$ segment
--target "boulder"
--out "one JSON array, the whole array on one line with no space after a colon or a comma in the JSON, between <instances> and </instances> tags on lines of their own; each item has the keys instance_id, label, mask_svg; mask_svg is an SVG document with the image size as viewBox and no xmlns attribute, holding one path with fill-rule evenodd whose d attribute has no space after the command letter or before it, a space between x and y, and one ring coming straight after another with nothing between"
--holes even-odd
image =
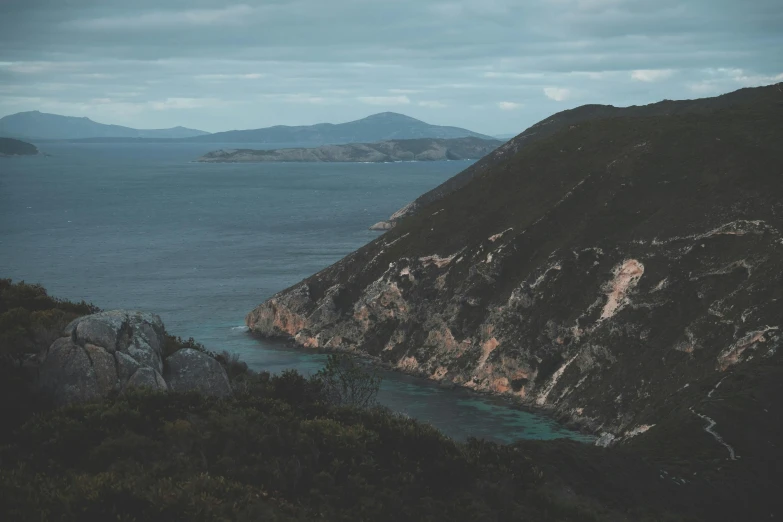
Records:
<instances>
[{"instance_id":1,"label":"boulder","mask_svg":"<svg viewBox=\"0 0 783 522\"><path fill-rule=\"evenodd\" d=\"M125 389L136 388L147 388L165 391L168 389L167 383L161 375L154 369L147 367L142 367L137 370L128 380L125 385Z\"/></svg>"},{"instance_id":2,"label":"boulder","mask_svg":"<svg viewBox=\"0 0 783 522\"><path fill-rule=\"evenodd\" d=\"M55 401L59 404L88 401L100 398L101 394L97 376L91 360L87 352L84 348L77 345L68 337L63 337L55 341L49 349L39 371L39 382L41 387L53 392Z\"/></svg>"},{"instance_id":3,"label":"boulder","mask_svg":"<svg viewBox=\"0 0 783 522\"><path fill-rule=\"evenodd\" d=\"M385 231L394 228L395 224L394 222L381 221L369 227L369 230L374 230Z\"/></svg>"},{"instance_id":4,"label":"boulder","mask_svg":"<svg viewBox=\"0 0 783 522\"><path fill-rule=\"evenodd\" d=\"M167 357L165 379L172 391L181 392L197 391L206 395L224 397L231 395L231 386L227 375L224 369L217 360L204 353L194 349L184 348Z\"/></svg>"},{"instance_id":5,"label":"boulder","mask_svg":"<svg viewBox=\"0 0 783 522\"><path fill-rule=\"evenodd\" d=\"M81 317L70 323L64 330L64 336L56 340L47 351L42 362L39 374L39 386L53 393L56 402L61 404L94 400L131 388L142 387L165 390L167 386L162 376L163 362L164 326L159 316L145 312L122 310L115 310Z\"/></svg>"}]
</instances>

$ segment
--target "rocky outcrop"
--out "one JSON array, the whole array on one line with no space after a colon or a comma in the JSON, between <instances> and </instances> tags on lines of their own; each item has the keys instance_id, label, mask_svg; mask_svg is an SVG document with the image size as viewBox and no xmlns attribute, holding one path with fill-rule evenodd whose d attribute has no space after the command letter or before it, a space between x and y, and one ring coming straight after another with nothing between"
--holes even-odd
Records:
<instances>
[{"instance_id":1,"label":"rocky outcrop","mask_svg":"<svg viewBox=\"0 0 783 522\"><path fill-rule=\"evenodd\" d=\"M732 107L663 117L599 119L568 128L533 147L507 151L477 179L405 219L381 237L332 266L268 300L247 316L247 326L259 334L287 337L302 347L362 352L404 372L512 398L577 423L615 443L654 434L676 412L689 422L698 419L687 407L704 416L706 391L735 368L762 368L774 361L783 343L783 235L783 187L778 180L783 163L780 91L773 87L755 90L756 99Z\"/></svg>"},{"instance_id":2,"label":"rocky outcrop","mask_svg":"<svg viewBox=\"0 0 783 522\"><path fill-rule=\"evenodd\" d=\"M381 221L369 227L370 230L384 231L389 230L394 227L394 222Z\"/></svg>"},{"instance_id":3,"label":"rocky outcrop","mask_svg":"<svg viewBox=\"0 0 783 522\"><path fill-rule=\"evenodd\" d=\"M39 386L50 393L58 404L96 400L133 388L142 387L166 391L170 388L163 376L164 368L163 352L165 329L159 316L145 312L122 310L116 310L80 317L64 328L64 336L56 340L47 351L39 368ZM200 354L215 363L195 373L208 384L193 388L208 393L214 390L216 395L225 396L225 389L212 383L227 379L225 372L218 362L204 354ZM178 382L177 392L182 387L180 378Z\"/></svg>"},{"instance_id":4,"label":"rocky outcrop","mask_svg":"<svg viewBox=\"0 0 783 522\"><path fill-rule=\"evenodd\" d=\"M196 391L209 396L225 397L231 395L231 386L227 375L224 369L217 360L202 352L192 349L181 349L167 358L167 365L165 377L170 389L176 392L185 392Z\"/></svg>"},{"instance_id":5,"label":"rocky outcrop","mask_svg":"<svg viewBox=\"0 0 783 522\"><path fill-rule=\"evenodd\" d=\"M198 162L373 162L458 160L477 159L489 153L501 144L501 141L469 137L450 139L436 139L428 138L405 140L392 140L375 143L321 146L314 148L297 148L268 150L234 149L213 151L199 158Z\"/></svg>"}]
</instances>

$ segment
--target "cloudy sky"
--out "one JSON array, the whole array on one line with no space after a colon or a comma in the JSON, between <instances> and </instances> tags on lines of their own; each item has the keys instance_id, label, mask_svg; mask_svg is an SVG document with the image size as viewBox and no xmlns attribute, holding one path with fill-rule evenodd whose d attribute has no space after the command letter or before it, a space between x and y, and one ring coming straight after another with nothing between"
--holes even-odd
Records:
<instances>
[{"instance_id":1,"label":"cloudy sky","mask_svg":"<svg viewBox=\"0 0 783 522\"><path fill-rule=\"evenodd\" d=\"M275 0L232 2L213 0L0 0L0 116L27 110L41 110L141 128L160 128L181 125L209 131L348 121L381 111L401 112L432 123L461 126L489 134L516 133L552 113L586 103L643 104L659 100L704 97L738 89L783 81L783 0Z\"/></svg>"}]
</instances>

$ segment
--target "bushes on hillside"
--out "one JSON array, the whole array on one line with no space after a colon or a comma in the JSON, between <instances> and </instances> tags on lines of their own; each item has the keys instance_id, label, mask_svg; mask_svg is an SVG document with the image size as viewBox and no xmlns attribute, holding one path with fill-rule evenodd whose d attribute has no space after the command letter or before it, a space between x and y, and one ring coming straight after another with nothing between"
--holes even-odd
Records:
<instances>
[{"instance_id":1,"label":"bushes on hillside","mask_svg":"<svg viewBox=\"0 0 783 522\"><path fill-rule=\"evenodd\" d=\"M315 377L321 384L323 398L333 405L344 406L368 407L376 405L376 399L380 386L381 378L377 373L368 371L360 366L355 360L344 354L329 354L325 367L316 373Z\"/></svg>"},{"instance_id":2,"label":"bushes on hillside","mask_svg":"<svg viewBox=\"0 0 783 522\"><path fill-rule=\"evenodd\" d=\"M454 521L544 519L556 509L560 520L586 520L591 516L579 508L560 509L539 492L541 476L528 459L514 449L474 441L460 445L433 428L375 405L380 379L344 355L332 355L323 369L308 379L292 369L277 375L253 372L232 353L211 353L197 341L165 335L165 356L187 347L211 354L227 369L235 393L229 399L136 390L102 401L54 409L31 389L24 358L45 348L72 318L97 311L93 305L54 300L39 286L0 280L0 419L0 520L79 521L84 520L163 521L288 521L321 520L350 521L449 520Z\"/></svg>"}]
</instances>

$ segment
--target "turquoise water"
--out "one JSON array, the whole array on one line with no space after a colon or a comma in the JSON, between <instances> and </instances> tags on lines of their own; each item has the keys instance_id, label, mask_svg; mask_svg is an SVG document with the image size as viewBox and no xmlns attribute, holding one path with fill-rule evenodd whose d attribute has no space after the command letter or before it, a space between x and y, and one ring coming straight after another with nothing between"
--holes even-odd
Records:
<instances>
[{"instance_id":1,"label":"turquoise water","mask_svg":"<svg viewBox=\"0 0 783 522\"><path fill-rule=\"evenodd\" d=\"M54 295L74 300L87 299L106 309L123 307L150 310L161 315L170 333L199 340L210 349L236 351L253 369L277 372L290 367L309 374L321 367L325 356L250 337L243 328L245 314L265 299L334 262L377 236L366 228L468 166L471 162L443 162L376 164L199 164L191 161L216 146L208 144L77 144L41 143L38 148L52 156L0 159L0 276L41 283ZM521 438L581 437L560 427L547 418L507 407L502 401L463 390L444 389L431 382L386 371L379 399L387 406L431 424L459 440L472 435L507 443Z\"/></svg>"}]
</instances>

